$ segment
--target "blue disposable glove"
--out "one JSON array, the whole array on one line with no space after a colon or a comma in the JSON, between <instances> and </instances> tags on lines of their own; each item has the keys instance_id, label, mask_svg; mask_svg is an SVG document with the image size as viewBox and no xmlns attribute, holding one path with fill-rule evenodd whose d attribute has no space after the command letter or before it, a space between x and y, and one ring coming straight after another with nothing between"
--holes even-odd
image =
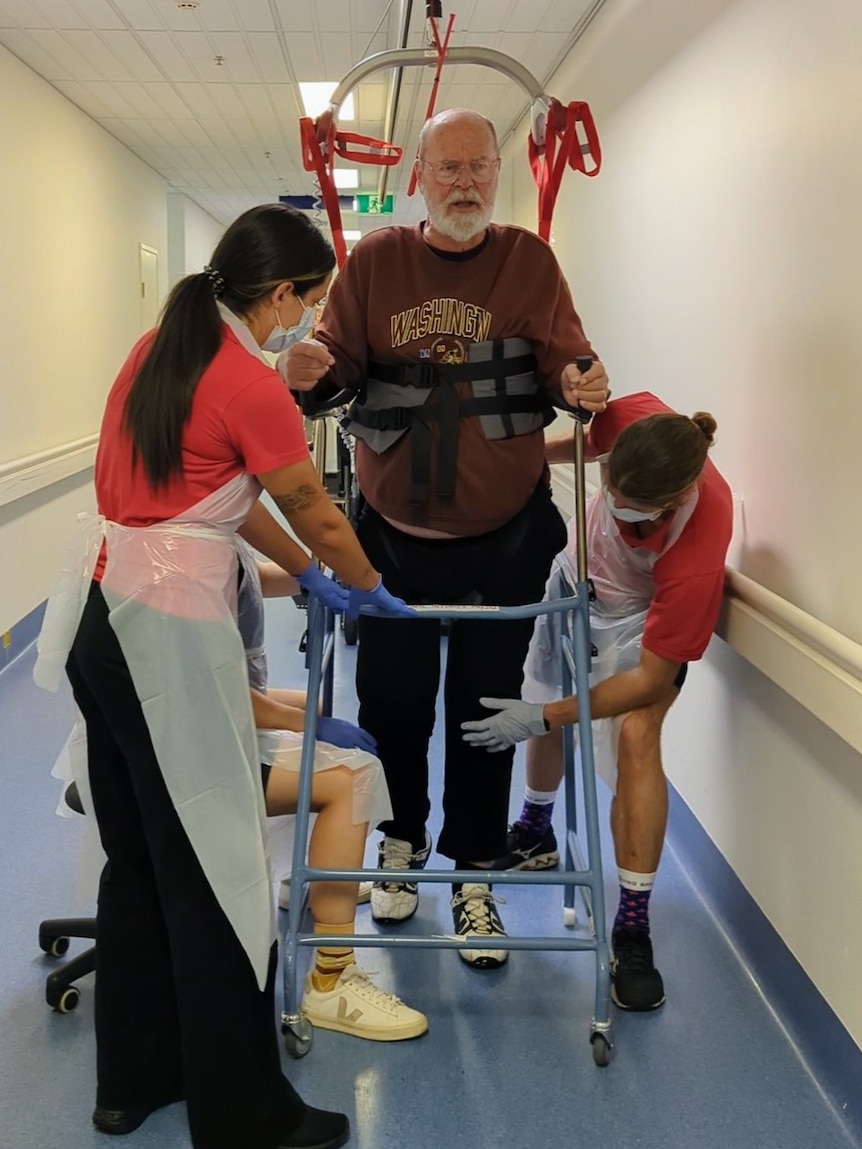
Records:
<instances>
[{"instance_id":1,"label":"blue disposable glove","mask_svg":"<svg viewBox=\"0 0 862 1149\"><path fill-rule=\"evenodd\" d=\"M384 586L381 577L376 585L372 590L364 591L354 587L350 587L347 611L348 617L354 620L358 618L362 606L371 606L384 613L401 617L415 617L418 613L401 599L390 594Z\"/></svg>"},{"instance_id":2,"label":"blue disposable glove","mask_svg":"<svg viewBox=\"0 0 862 1149\"><path fill-rule=\"evenodd\" d=\"M369 733L358 726L347 721L331 717L322 716L317 719L317 740L342 748L363 750L371 754L377 754L377 742Z\"/></svg>"},{"instance_id":3,"label":"blue disposable glove","mask_svg":"<svg viewBox=\"0 0 862 1149\"><path fill-rule=\"evenodd\" d=\"M481 720L462 722L462 730L467 731L462 737L467 742L494 752L502 751L530 737L549 733L543 717L544 703L530 703L515 699L502 699L482 697L479 702L485 707L499 712Z\"/></svg>"},{"instance_id":4,"label":"blue disposable glove","mask_svg":"<svg viewBox=\"0 0 862 1149\"><path fill-rule=\"evenodd\" d=\"M321 571L316 562L312 561L304 571L296 577L303 590L320 601L335 613L342 613L348 608L348 592L331 578L327 576Z\"/></svg>"}]
</instances>

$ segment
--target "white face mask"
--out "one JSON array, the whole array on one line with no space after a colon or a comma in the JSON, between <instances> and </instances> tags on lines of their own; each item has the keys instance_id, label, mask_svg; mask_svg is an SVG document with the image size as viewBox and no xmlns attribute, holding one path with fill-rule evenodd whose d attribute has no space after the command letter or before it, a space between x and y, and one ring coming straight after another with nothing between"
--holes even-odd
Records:
<instances>
[{"instance_id":1,"label":"white face mask","mask_svg":"<svg viewBox=\"0 0 862 1149\"><path fill-rule=\"evenodd\" d=\"M286 329L281 325L277 310L274 309L276 318L276 324L270 335L262 346L264 350L278 354L295 344L303 340L311 331L314 325L315 313L314 307L304 305L303 315L299 323Z\"/></svg>"},{"instance_id":2,"label":"white face mask","mask_svg":"<svg viewBox=\"0 0 862 1149\"><path fill-rule=\"evenodd\" d=\"M609 490L605 488L604 495L608 508L613 516L620 521L628 523L634 523L656 521L664 512L660 510L649 512L641 511L631 508L620 508L616 506L614 499Z\"/></svg>"}]
</instances>

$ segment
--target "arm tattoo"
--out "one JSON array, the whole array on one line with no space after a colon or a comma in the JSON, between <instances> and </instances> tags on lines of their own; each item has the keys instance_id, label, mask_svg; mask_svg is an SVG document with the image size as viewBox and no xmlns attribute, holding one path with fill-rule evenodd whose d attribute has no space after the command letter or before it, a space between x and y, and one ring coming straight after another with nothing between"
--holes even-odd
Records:
<instances>
[{"instance_id":1,"label":"arm tattoo","mask_svg":"<svg viewBox=\"0 0 862 1149\"><path fill-rule=\"evenodd\" d=\"M325 492L320 488L312 484L302 484L287 495L274 496L274 500L281 511L287 517L297 512L307 511L324 496Z\"/></svg>"}]
</instances>

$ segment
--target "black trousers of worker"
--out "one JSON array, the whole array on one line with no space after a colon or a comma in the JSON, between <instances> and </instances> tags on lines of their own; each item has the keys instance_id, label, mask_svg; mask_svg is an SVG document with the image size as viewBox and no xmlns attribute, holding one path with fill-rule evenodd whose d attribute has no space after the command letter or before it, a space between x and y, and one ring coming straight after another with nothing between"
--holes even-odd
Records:
<instances>
[{"instance_id":1,"label":"black trousers of worker","mask_svg":"<svg viewBox=\"0 0 862 1149\"><path fill-rule=\"evenodd\" d=\"M519 698L523 666L533 627L533 619L517 621L455 620L450 631L444 694L446 724L443 828L437 847L443 855L461 861L486 861L504 855L513 750L493 754L464 742L460 723L488 715L479 697ZM512 606L541 601L553 558L567 543L566 527L545 485L541 483L516 521L486 535L448 540L420 539L397 530L367 506L356 531L365 550L389 591L412 603L454 603L477 591L485 604ZM433 730L440 677L440 620L398 620L360 618L356 683L360 706L358 723L376 737L393 804L394 818L380 827L386 834L422 846L428 812L428 743Z\"/></svg>"},{"instance_id":2,"label":"black trousers of worker","mask_svg":"<svg viewBox=\"0 0 862 1149\"><path fill-rule=\"evenodd\" d=\"M97 911L95 1013L97 1044L97 1103L109 1108L125 1108L171 1098L185 1098L193 1144L196 1149L272 1149L301 1123L306 1106L282 1074L274 1013L275 945L265 991L259 991L250 963L210 887L170 800L121 648L110 625L104 596L94 583L67 665L74 696L87 724L90 787L101 839L107 858L100 885Z\"/></svg>"}]
</instances>

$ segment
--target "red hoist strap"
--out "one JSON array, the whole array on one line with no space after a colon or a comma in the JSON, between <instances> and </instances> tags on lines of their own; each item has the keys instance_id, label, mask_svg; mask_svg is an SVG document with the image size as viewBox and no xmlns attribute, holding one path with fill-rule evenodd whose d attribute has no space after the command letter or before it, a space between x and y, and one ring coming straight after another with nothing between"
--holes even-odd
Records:
<instances>
[{"instance_id":1,"label":"red hoist strap","mask_svg":"<svg viewBox=\"0 0 862 1149\"><path fill-rule=\"evenodd\" d=\"M554 207L566 165L587 176L594 177L600 172L602 159L600 141L588 103L573 100L566 108L557 99L551 98L546 123L546 136L544 148L540 151L530 134L528 141L528 152L534 179L538 189L538 234L549 241ZM584 140L592 165L588 170L578 128L583 128Z\"/></svg>"},{"instance_id":2,"label":"red hoist strap","mask_svg":"<svg viewBox=\"0 0 862 1149\"><path fill-rule=\"evenodd\" d=\"M429 23L431 27L437 51L437 65L426 111L425 123L433 116L443 65L445 61L455 17L454 14L450 14L444 40L441 41L435 18L429 17ZM410 197L414 194L417 182L417 172L415 166L412 170L406 194Z\"/></svg>"},{"instance_id":3,"label":"red hoist strap","mask_svg":"<svg viewBox=\"0 0 862 1149\"><path fill-rule=\"evenodd\" d=\"M331 112L326 111L315 122L307 117L300 118L300 130L303 164L305 171L314 172L317 177L330 225L338 266L342 267L347 257L339 200L333 174L335 155L356 162L387 166L395 165L402 159L402 149L392 144L355 133L337 131ZM364 150L355 150L348 145L360 145Z\"/></svg>"}]
</instances>

